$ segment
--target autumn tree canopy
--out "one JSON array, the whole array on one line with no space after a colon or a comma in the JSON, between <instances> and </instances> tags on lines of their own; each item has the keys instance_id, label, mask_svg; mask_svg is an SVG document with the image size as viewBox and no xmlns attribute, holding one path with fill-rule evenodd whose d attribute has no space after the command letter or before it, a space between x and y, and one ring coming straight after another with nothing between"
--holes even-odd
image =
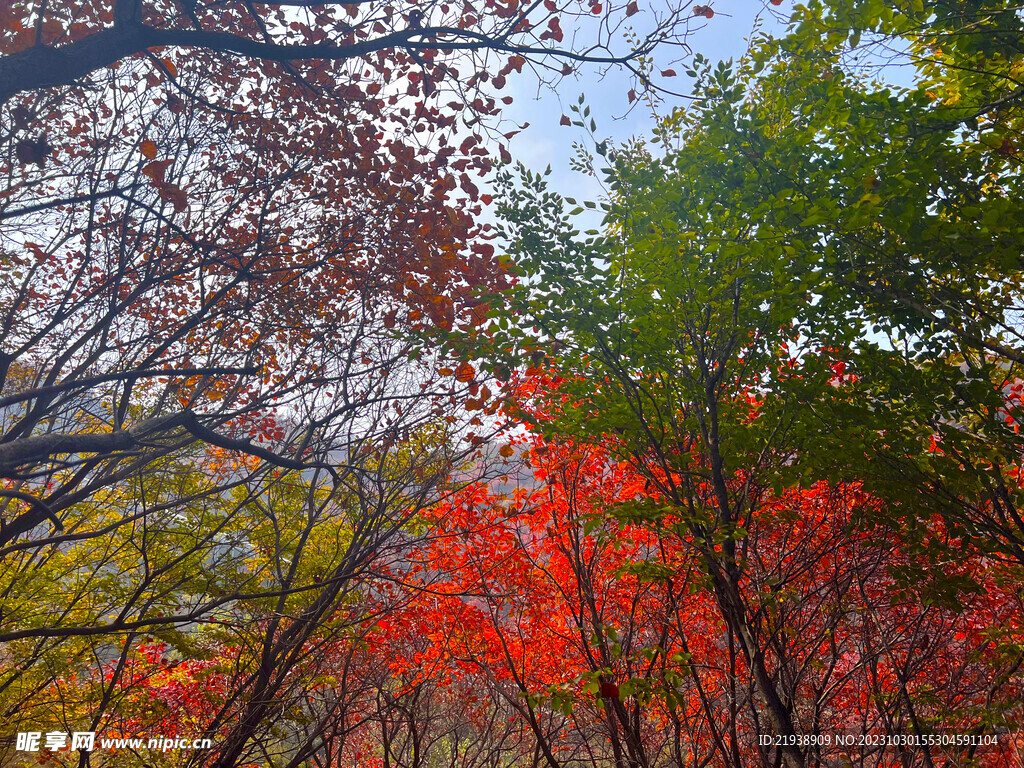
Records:
<instances>
[{"instance_id":1,"label":"autumn tree canopy","mask_svg":"<svg viewBox=\"0 0 1024 768\"><path fill-rule=\"evenodd\" d=\"M614 506L610 514L660 530L681 527L702 558L708 592L751 677L759 726L784 736L773 756L791 767L815 759L798 741L804 695L788 689L786 647L765 636L763 606L748 590L759 554L755 542L760 526L770 526L772 498L787 488L856 482L880 503L864 505L851 525L901 526L903 543L922 557L890 564L893 601L901 588L920 590L915 599L954 606L983 587L952 564L973 551L1009 564L1014 581L1021 576L1020 255L1024 239L1020 192L1021 20L1015 9L996 3L955 11L940 3L893 10L874 3L816 3L799 10L785 39L761 38L737 65L695 57L690 75L700 98L663 118L654 144L596 145L579 160L606 181L603 228L581 236L572 219L585 210L549 189L544 177L523 169L501 175L503 232L523 275L513 307L520 318L492 349L496 365L554 366L562 385L536 391L549 419L537 423L543 434L610 450L647 480L645 501ZM917 75L903 88L875 81L855 60L898 49ZM1003 627L1005 647L1018 660L1019 629Z\"/></svg>"},{"instance_id":2,"label":"autumn tree canopy","mask_svg":"<svg viewBox=\"0 0 1024 768\"><path fill-rule=\"evenodd\" d=\"M737 63L688 54L688 26L716 18L711 5L499 0L453 3L43 0L0 9L0 467L0 763L74 766L591 768L1018 765L1022 742L1024 531L1021 478L1021 109L1024 50L1020 11L1012 4L833 0L798 6L781 38L757 32ZM605 184L604 199L577 204L511 157L518 126L502 122L506 82L527 75L552 86L586 65L618 65L634 75L637 92L662 86L654 55L683 53L692 91L684 102L645 100L657 113L653 141L605 142L583 96L561 121L595 134L574 164ZM210 739L206 749L28 749L16 734L80 731L106 738L169 736ZM576 217L589 208L604 218L587 232ZM891 59L911 74L889 83Z\"/></svg>"},{"instance_id":3,"label":"autumn tree canopy","mask_svg":"<svg viewBox=\"0 0 1024 768\"><path fill-rule=\"evenodd\" d=\"M5 431L0 468L10 478L43 480L57 455L93 455L87 467L42 495L22 488L19 502L32 505L5 525L8 541L57 516L70 488L95 488L103 476L144 466L150 455L198 440L294 469L306 462L326 425L386 399L373 379L410 353L394 328L475 322L468 298L476 285L504 280L492 248L474 239L480 175L492 164L478 132L500 110L494 92L527 67L559 74L585 62L618 62L635 67L654 45L686 33L677 9L639 14L637 6L485 4L481 9L433 2L402 11L385 4L148 3L134 2L7 5L0 26L5 55L0 62L0 92L5 103L4 139L10 184L0 216L6 229L3 374L13 426ZM104 429L71 430L60 415L98 397L102 387L112 410ZM287 406L294 433L282 441L280 424L263 430L277 448L246 446L271 403L278 412ZM619 27L633 15L647 24L647 33L616 53ZM578 16L594 22L567 42L560 25ZM341 382L360 377L360 395Z\"/></svg>"},{"instance_id":4,"label":"autumn tree canopy","mask_svg":"<svg viewBox=\"0 0 1024 768\"><path fill-rule=\"evenodd\" d=\"M226 659L208 668L221 698L205 710L190 698L195 727L218 736L215 765L240 765L270 753L301 761L327 750L340 709L321 700L303 738L279 740L281 715L306 706L308 677L364 617L376 574L411 546L418 514L468 479L463 464L494 427L494 394L471 363L439 348L436 339L459 328L479 326L490 309L478 296L511 284L509 270L475 221L485 197L479 186L493 162L484 135L496 140L504 81L533 69L546 79L598 61L639 68L654 45L686 35L679 7L641 13L636 4L432 4L400 9L388 4L46 2L5 5L0 12L0 156L6 184L0 205L0 555L3 559L3 717L17 728L47 706L62 724L103 732L131 708L137 665L158 645L183 660ZM642 35L625 40L621 33L626 18Z\"/></svg>"},{"instance_id":5,"label":"autumn tree canopy","mask_svg":"<svg viewBox=\"0 0 1024 768\"><path fill-rule=\"evenodd\" d=\"M370 62L379 57L399 56L390 67L415 61L427 96L445 79L456 87L497 77L503 80L512 69L494 73L473 69L462 76L450 67L453 53L520 54L555 72L582 63L624 64L640 70L641 60L659 43L678 40L685 4L646 9L640 20L642 35L627 41L620 38L625 19L641 13L639 3L482 1L479 5L429 1L410 3L405 8L378 2L310 2L300 1L220 3L183 0L179 2L150 2L143 0L26 5L4 11L5 58L0 63L0 97L5 101L18 93L71 85L95 72L155 48L181 48L228 58L275 63L299 77L293 66L296 62ZM584 32L578 22L596 17L599 22ZM567 42L563 22L574 33Z\"/></svg>"}]
</instances>

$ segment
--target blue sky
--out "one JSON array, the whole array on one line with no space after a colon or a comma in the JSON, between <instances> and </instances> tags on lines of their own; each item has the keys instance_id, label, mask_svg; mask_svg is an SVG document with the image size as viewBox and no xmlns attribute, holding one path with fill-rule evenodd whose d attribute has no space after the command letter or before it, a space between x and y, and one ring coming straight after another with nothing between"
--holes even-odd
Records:
<instances>
[{"instance_id":1,"label":"blue sky","mask_svg":"<svg viewBox=\"0 0 1024 768\"><path fill-rule=\"evenodd\" d=\"M581 128L558 125L562 114L570 115L569 106L583 93L598 124L598 136L620 142L633 136L648 136L654 123L650 109L643 103L634 104L631 110L626 96L631 87L629 77L620 71L610 71L602 77L597 67L589 67L578 75L565 78L557 85L557 93L540 86L525 70L522 76L510 80L502 95L511 95L515 101L503 111L504 118L517 123L529 122L530 126L511 140L510 147L513 157L534 170L542 170L550 164L552 168L551 186L559 193L582 199L594 199L601 194L596 180L570 170L569 161L573 154L572 145L577 139L586 142L586 134ZM740 57L746 49L748 38L758 16L762 17L762 29L781 31L793 0L786 0L777 8L759 0L710 0L716 15L694 30L689 39L691 47L713 61ZM666 58L659 61L659 69L670 66L678 72L678 77L664 80L665 84L686 92L691 81L684 75L685 61L671 61ZM664 114L681 101L667 98L658 111Z\"/></svg>"}]
</instances>

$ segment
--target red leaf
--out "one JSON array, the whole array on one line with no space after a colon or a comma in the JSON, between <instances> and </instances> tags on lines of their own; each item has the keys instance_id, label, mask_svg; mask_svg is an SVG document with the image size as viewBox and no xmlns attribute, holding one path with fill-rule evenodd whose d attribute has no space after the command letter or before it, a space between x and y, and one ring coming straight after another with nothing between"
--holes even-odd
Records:
<instances>
[{"instance_id":1,"label":"red leaf","mask_svg":"<svg viewBox=\"0 0 1024 768\"><path fill-rule=\"evenodd\" d=\"M556 42L560 42L564 39L564 34L560 27L559 19L556 17L549 20L548 25L550 31L550 35Z\"/></svg>"}]
</instances>

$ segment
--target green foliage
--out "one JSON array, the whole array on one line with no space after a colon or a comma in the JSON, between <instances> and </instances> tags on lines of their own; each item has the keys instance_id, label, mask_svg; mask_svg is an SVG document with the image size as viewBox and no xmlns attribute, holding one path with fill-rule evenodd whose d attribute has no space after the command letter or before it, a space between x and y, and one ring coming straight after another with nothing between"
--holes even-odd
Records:
<instances>
[{"instance_id":1,"label":"green foliage","mask_svg":"<svg viewBox=\"0 0 1024 768\"><path fill-rule=\"evenodd\" d=\"M522 319L497 344L535 367L554 355L561 378L557 392L539 393L556 418L541 425L548 434L606 443L645 472L660 493L714 544L744 538L740 526L761 492L819 481L857 481L885 503L878 513L899 519L921 561L937 565L963 545L985 548L1024 563L1018 470L1024 445L1018 432L1020 401L1015 390L1024 356L1019 318L1024 242L1024 192L1020 170L1024 55L1020 15L1003 1L968 6L915 2L901 8L869 0L800 6L786 38L757 40L749 57L735 65L694 59L695 101L662 120L653 142L596 147L607 160L603 229L581 234L573 222L584 207L549 190L544 178L522 168L501 175L503 233L524 276L509 313ZM870 77L882 50L895 51L913 70L913 83L899 88ZM939 592L948 603L967 585L962 576ZM716 476L738 481L727 489L715 485Z\"/></svg>"}]
</instances>

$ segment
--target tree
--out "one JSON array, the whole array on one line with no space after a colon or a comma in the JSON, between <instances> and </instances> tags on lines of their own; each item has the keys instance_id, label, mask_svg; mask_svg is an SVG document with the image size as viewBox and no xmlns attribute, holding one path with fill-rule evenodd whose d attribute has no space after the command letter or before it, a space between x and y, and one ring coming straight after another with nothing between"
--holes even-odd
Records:
<instances>
[{"instance_id":1,"label":"tree","mask_svg":"<svg viewBox=\"0 0 1024 768\"><path fill-rule=\"evenodd\" d=\"M296 764L329 750L333 722L344 720L362 681L350 678L333 687L321 682L331 676L344 679L338 663L357 646L366 614L380 610L362 595L373 593L386 563L397 560L410 544L406 528L429 501L444 492L450 465L446 453L425 440L419 448L377 457L373 475L349 473L334 483L326 472L283 475L269 484L260 472L226 462L221 471L232 480L213 483L210 462L198 462L200 470L164 459L154 471L68 510L68 533L57 546L38 547L32 540L6 547L3 578L5 667L0 682L0 707L13 730L96 730L101 737L151 737L170 721L183 738L205 736L215 743L214 749L178 755L178 764L239 765L270 756ZM155 708L144 689L181 667L166 683L187 684L180 697Z\"/></svg>"},{"instance_id":2,"label":"tree","mask_svg":"<svg viewBox=\"0 0 1024 768\"><path fill-rule=\"evenodd\" d=\"M509 66L496 75L498 89L513 69L520 71L529 56L556 73L564 62L570 69L578 63L622 64L641 74L641 62L659 42L674 41L686 4L668 4L662 13L650 15L645 36L624 38L620 52L617 38L624 20L641 12L637 3L533 3L484 1L479 8L429 0L403 12L390 5L368 2L282 0L278 2L217 4L198 1L117 0L111 4L90 2L62 6L46 4L7 9L2 22L7 56L0 64L0 100L5 101L20 92L67 86L127 58L144 55L152 48L184 48L198 52L203 63L224 58L271 62L270 72L300 77L294 62L309 61L372 64L391 57L388 68L418 67L421 71L411 81L424 83L422 94L429 97L443 80L456 89L492 78L481 67L471 67L474 75L458 83L459 73L451 68L451 52L514 54ZM595 18L594 38L565 45L562 25Z\"/></svg>"},{"instance_id":3,"label":"tree","mask_svg":"<svg viewBox=\"0 0 1024 768\"><path fill-rule=\"evenodd\" d=\"M4 10L0 84L7 111L4 138L10 186L0 216L6 227L2 368L8 419L0 461L5 477L45 483L57 455L93 455L70 480L54 483L49 493L9 489L27 509L5 523L5 541L58 517L74 488L84 497L108 477L129 475L154 455L197 440L260 456L282 468L304 467L326 425L383 399L370 379L395 368L410 355L403 331L477 321L473 288L486 282L499 289L503 272L486 243L473 242L479 190L470 177L490 167L489 154L472 128L498 111L486 87L500 89L508 75L556 59L634 63L678 30L679 9L653 19L650 34L620 56L607 55L609 34L638 8L490 5L478 10L433 2L406 13L373 4L151 4L132 2L28 5ZM255 431L239 423L289 403L293 431L277 437L277 458L244 443ZM560 20L573 15L597 18L594 48L563 47ZM61 420L84 403L110 398L105 430L79 431ZM471 202L457 204L457 189Z\"/></svg>"},{"instance_id":4,"label":"tree","mask_svg":"<svg viewBox=\"0 0 1024 768\"><path fill-rule=\"evenodd\" d=\"M642 475L601 448L544 440L535 434L518 438L504 468L521 483L513 490L481 484L456 494L431 513L438 516L437 535L417 553L408 604L381 622L377 640L403 690L428 699L432 690L474 690L471 702L514 717L524 731L519 741L534 745L534 764L613 766L715 764L731 766L770 764L777 756L759 740L766 734L757 683L708 586L702 545L681 515L669 510L654 524L636 508L666 503ZM974 749L957 745L885 746L855 734L977 733L1020 718L1018 669L987 636L990 626L1012 624L1021 602L1003 566L975 554L954 566L986 586L985 593L965 596L964 611L928 602L926 586L900 591L891 570L914 559L895 527L857 530L854 524L864 507L880 505L855 484L832 487L819 482L808 489L766 490L743 543L742 597L750 610L751 627L770 662L772 682L789 702L799 732L818 736L805 750L808 763L827 766L845 759L859 765L918 765L977 756L985 766L1011 765L1014 754L1006 740ZM558 380L541 374L520 392L557 390Z\"/></svg>"},{"instance_id":5,"label":"tree","mask_svg":"<svg viewBox=\"0 0 1024 768\"><path fill-rule=\"evenodd\" d=\"M859 484L882 503L861 512L886 527L899 520L912 562L888 564L901 585L929 584L928 600L953 606L979 584L949 565L967 545L1019 564L1017 384L1020 226L1019 161L1014 137L1019 129L1019 16L998 2L961 11L937 4L902 12L870 3L812 4L797 13L787 38L762 41L738 67L695 60L698 102L665 118L658 132L660 154L638 142L618 148L595 147L608 161L604 229L580 237L561 197L547 190L543 178L524 171L517 186L507 172L501 209L511 253L526 275L510 314L519 329L495 344L496 354L509 347L536 367L550 358L566 383L545 399L556 418L541 425L546 435L613 447L665 500L632 512L653 525L678 514L701 549L710 590L752 674L768 727L785 738L797 735L798 701L776 673L784 659L759 634L762 617L744 586L751 575L747 554L771 492L818 482ZM921 74L914 85L898 92L844 65L863 35L873 45L906 45ZM806 751L782 747L787 765L804 765Z\"/></svg>"},{"instance_id":6,"label":"tree","mask_svg":"<svg viewBox=\"0 0 1024 768\"><path fill-rule=\"evenodd\" d=\"M5 715L13 718L31 702L64 701L66 680L92 680L92 711L68 714L64 724L102 727L102 717L116 715L141 644L163 642L180 661L199 652L208 629L228 650L215 652L234 669L219 679L224 700L205 726L220 737L215 763L227 767L275 749L299 762L330 747L314 728L302 745L280 745L275 727L302 702L304 674L317 668L325 648L356 631L352 601L389 547L407 546L406 527L427 504L451 491L448 476L485 439L482 415L495 412L487 387L471 364L442 350L437 340L453 329L478 325L489 308L477 298L481 285L499 291L511 279L474 219L484 200L474 179L492 165L481 136L497 124L497 89L528 66L556 74L588 61L632 63L683 31L678 7L634 19L650 21L649 34L619 55L607 52L620 22L638 6L427 3L403 12L385 4L142 2L7 3L0 12L0 139L6 187L0 203L0 551L5 595L18 596L3 618ZM562 29L574 15L593 20L596 47L571 48ZM340 711L326 706L310 717L328 724ZM66 596L53 587L75 584Z\"/></svg>"}]
</instances>

